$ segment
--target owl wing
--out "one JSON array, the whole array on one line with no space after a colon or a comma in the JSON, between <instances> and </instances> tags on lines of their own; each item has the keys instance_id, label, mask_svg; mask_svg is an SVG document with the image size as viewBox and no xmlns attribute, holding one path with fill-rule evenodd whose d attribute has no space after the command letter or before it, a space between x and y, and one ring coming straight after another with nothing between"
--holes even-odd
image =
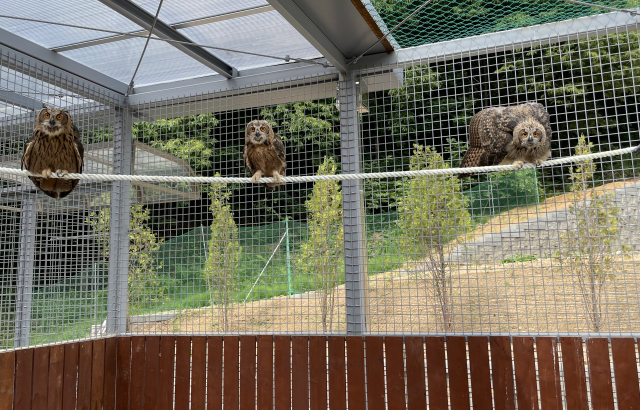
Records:
<instances>
[{"instance_id":1,"label":"owl wing","mask_svg":"<svg viewBox=\"0 0 640 410\"><path fill-rule=\"evenodd\" d=\"M530 111L535 120L539 122L545 129L547 137L547 144L549 144L551 138L552 132L550 121L550 116L548 112L542 104L538 103L530 103Z\"/></svg>"},{"instance_id":2,"label":"owl wing","mask_svg":"<svg viewBox=\"0 0 640 410\"><path fill-rule=\"evenodd\" d=\"M286 169L286 153L284 145L281 139L276 135L274 135L273 147L282 163L282 169L283 173Z\"/></svg>"},{"instance_id":3,"label":"owl wing","mask_svg":"<svg viewBox=\"0 0 640 410\"><path fill-rule=\"evenodd\" d=\"M80 138L80 132L74 124L73 128L74 132L73 138L74 136L74 142L76 158L76 165L77 173L83 173L83 168L84 148Z\"/></svg>"},{"instance_id":4,"label":"owl wing","mask_svg":"<svg viewBox=\"0 0 640 410\"><path fill-rule=\"evenodd\" d=\"M465 154L461 162L461 167L475 167L497 165L506 157L507 153L506 147L512 138L512 134L508 132L509 124L502 120L503 112L500 108L490 108L481 111L473 117L470 125L469 136L469 148ZM475 173L458 174L458 178L463 178L476 175Z\"/></svg>"},{"instance_id":5,"label":"owl wing","mask_svg":"<svg viewBox=\"0 0 640 410\"><path fill-rule=\"evenodd\" d=\"M23 155L21 159L21 170L25 169L29 170L29 166L32 153L33 144L36 134L39 131L34 131L32 137L28 139L25 143L25 145Z\"/></svg>"},{"instance_id":6,"label":"owl wing","mask_svg":"<svg viewBox=\"0 0 640 410\"><path fill-rule=\"evenodd\" d=\"M248 169L251 175L256 174L254 173L258 171L254 165L251 161L250 155L249 154L248 143L246 143L244 148L243 157L246 168Z\"/></svg>"}]
</instances>

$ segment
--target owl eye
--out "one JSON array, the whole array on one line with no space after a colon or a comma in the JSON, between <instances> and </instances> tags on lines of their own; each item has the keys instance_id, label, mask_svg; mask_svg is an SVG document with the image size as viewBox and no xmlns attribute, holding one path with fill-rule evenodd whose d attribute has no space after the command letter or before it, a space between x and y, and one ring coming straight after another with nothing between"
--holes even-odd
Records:
<instances>
[{"instance_id":1,"label":"owl eye","mask_svg":"<svg viewBox=\"0 0 640 410\"><path fill-rule=\"evenodd\" d=\"M537 131L536 133L535 131L533 135L535 136L533 137L535 137L539 136L538 135Z\"/></svg>"},{"instance_id":2,"label":"owl eye","mask_svg":"<svg viewBox=\"0 0 640 410\"><path fill-rule=\"evenodd\" d=\"M59 120L62 120L62 114L59 114L55 117Z\"/></svg>"},{"instance_id":3,"label":"owl eye","mask_svg":"<svg viewBox=\"0 0 640 410\"><path fill-rule=\"evenodd\" d=\"M50 119L50 115L48 112L44 114L44 117L48 119L49 117Z\"/></svg>"},{"instance_id":4,"label":"owl eye","mask_svg":"<svg viewBox=\"0 0 640 410\"><path fill-rule=\"evenodd\" d=\"M522 135L523 138L526 138L527 136L527 134L523 132Z\"/></svg>"},{"instance_id":5,"label":"owl eye","mask_svg":"<svg viewBox=\"0 0 640 410\"><path fill-rule=\"evenodd\" d=\"M266 130L266 127L263 126L259 129L263 132Z\"/></svg>"},{"instance_id":6,"label":"owl eye","mask_svg":"<svg viewBox=\"0 0 640 410\"><path fill-rule=\"evenodd\" d=\"M250 130L251 132L255 132L255 127L251 127Z\"/></svg>"}]
</instances>

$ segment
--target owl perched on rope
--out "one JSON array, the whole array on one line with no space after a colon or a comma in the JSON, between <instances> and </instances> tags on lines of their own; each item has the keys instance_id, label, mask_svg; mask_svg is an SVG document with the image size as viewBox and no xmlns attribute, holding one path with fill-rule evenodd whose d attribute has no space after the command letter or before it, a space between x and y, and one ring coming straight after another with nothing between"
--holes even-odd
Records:
<instances>
[{"instance_id":1,"label":"owl perched on rope","mask_svg":"<svg viewBox=\"0 0 640 410\"><path fill-rule=\"evenodd\" d=\"M79 180L57 179L49 178L54 172L59 176L71 173L82 173L83 165L84 148L80 139L79 132L68 112L62 109L46 107L41 110L36 118L35 127L32 137L26 143L21 162L21 169L26 169L33 173L41 174L42 177L29 177L36 187L52 198L60 199L66 197L77 187Z\"/></svg>"},{"instance_id":2,"label":"owl perched on rope","mask_svg":"<svg viewBox=\"0 0 640 410\"><path fill-rule=\"evenodd\" d=\"M275 182L265 184L268 188L273 189L279 185L284 185L282 178L285 174L286 167L285 148L280 138L276 135L268 122L263 120L253 120L247 125L245 133L244 160L246 166L252 175L252 182L257 183L261 177L273 177Z\"/></svg>"},{"instance_id":3,"label":"owl perched on rope","mask_svg":"<svg viewBox=\"0 0 640 410\"><path fill-rule=\"evenodd\" d=\"M460 167L473 167L499 165L513 165L520 169L526 163L533 163L539 165L551 155L550 145L551 131L550 117L544 106L538 103L526 103L520 105L504 107L493 107L485 109L475 114L471 121L469 133L469 147L461 163ZM459 179L475 175L476 173L458 174Z\"/></svg>"}]
</instances>

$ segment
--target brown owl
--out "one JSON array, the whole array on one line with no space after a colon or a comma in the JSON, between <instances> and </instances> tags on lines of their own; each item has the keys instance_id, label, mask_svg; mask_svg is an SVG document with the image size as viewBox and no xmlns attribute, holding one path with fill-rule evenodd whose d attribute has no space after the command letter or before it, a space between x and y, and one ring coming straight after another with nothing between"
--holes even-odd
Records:
<instances>
[{"instance_id":1,"label":"brown owl","mask_svg":"<svg viewBox=\"0 0 640 410\"><path fill-rule=\"evenodd\" d=\"M55 172L59 176L70 173L82 173L84 149L78 131L67 111L61 109L46 107L41 110L36 118L35 127L32 137L27 141L21 163L21 168L42 175L42 177L29 177L36 187L52 198L60 199L65 197L75 189L80 180L53 179L49 177Z\"/></svg>"},{"instance_id":2,"label":"brown owl","mask_svg":"<svg viewBox=\"0 0 640 410\"><path fill-rule=\"evenodd\" d=\"M253 120L247 125L245 133L244 161L246 166L252 174L252 182L257 183L261 177L273 177L275 182L265 184L268 188L273 189L279 185L284 185L282 178L285 174L286 167L285 148L280 138L276 136L272 128L268 122L263 120Z\"/></svg>"},{"instance_id":3,"label":"brown owl","mask_svg":"<svg viewBox=\"0 0 640 410\"><path fill-rule=\"evenodd\" d=\"M460 167L473 167L511 164L519 168L526 162L538 165L547 159L551 153L550 146L551 130L549 114L540 103L526 103L520 105L504 107L493 107L485 109L475 114L471 121L469 133L469 147L461 163ZM458 174L459 178L469 177L476 173Z\"/></svg>"}]
</instances>

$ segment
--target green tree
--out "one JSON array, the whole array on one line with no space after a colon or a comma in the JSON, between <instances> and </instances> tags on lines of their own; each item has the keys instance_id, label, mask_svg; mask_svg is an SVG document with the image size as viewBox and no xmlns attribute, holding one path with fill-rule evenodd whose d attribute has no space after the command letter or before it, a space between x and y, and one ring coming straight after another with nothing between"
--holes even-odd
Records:
<instances>
[{"instance_id":1,"label":"green tree","mask_svg":"<svg viewBox=\"0 0 640 410\"><path fill-rule=\"evenodd\" d=\"M152 303L161 300L166 290L159 281L157 273L162 267L162 262L158 262L157 254L163 239L158 239L147 224L150 217L150 211L141 205L133 205L130 210L129 239L128 297L130 306L139 309L147 307ZM86 221L97 234L96 237L99 244L104 250L104 258L108 261L110 248L109 236L110 224L110 208L106 207L100 211L92 211ZM100 201L108 201L108 194L102 196Z\"/></svg>"},{"instance_id":2,"label":"green tree","mask_svg":"<svg viewBox=\"0 0 640 410\"><path fill-rule=\"evenodd\" d=\"M617 236L619 231L618 222L620 211L613 201L613 194L600 191L595 187L588 196L587 190L592 182L593 176L597 169L592 160L585 160L570 169L571 189L574 193L574 202L569 208L569 212L575 219L575 227L571 227L561 238L561 249L555 254L565 262L563 271L578 279L586 309L591 329L597 332L602 330L602 320L601 305L607 279L613 279L613 274L620 269L613 261L613 244L611 240ZM586 142L585 138L581 137L575 149L575 155L582 155L590 153L593 144ZM628 250L625 245L623 249Z\"/></svg>"},{"instance_id":3,"label":"green tree","mask_svg":"<svg viewBox=\"0 0 640 410\"><path fill-rule=\"evenodd\" d=\"M450 279L448 272L448 246L452 240L471 228L471 217L467 210L468 204L467 200L461 192L459 180L454 176L429 174L406 179L403 184L403 195L399 202L399 219L396 221L401 232L400 247L408 257L419 260L424 264L426 273L433 279L435 295L441 311L445 330L450 330L453 324ZM432 170L449 168L449 166L437 152L430 147L415 145L414 153L410 160L410 169L415 171L427 169Z\"/></svg>"},{"instance_id":4,"label":"green tree","mask_svg":"<svg viewBox=\"0 0 640 410\"><path fill-rule=\"evenodd\" d=\"M324 333L332 330L332 318L336 295L336 290L340 268L344 264L343 255L343 221L341 188L338 181L316 181L311 195L306 202L309 235L307 241L301 245L299 255L296 264L302 272L313 274L316 282L316 292L320 292L322 299L322 321ZM336 174L337 166L333 158L325 157L324 162L319 167L316 175L332 175Z\"/></svg>"},{"instance_id":5,"label":"green tree","mask_svg":"<svg viewBox=\"0 0 640 410\"><path fill-rule=\"evenodd\" d=\"M238 264L242 251L238 238L238 229L233 218L233 214L228 202L232 192L227 190L226 184L212 184L209 191L211 202L210 209L213 215L213 220L211 226L211 237L208 244L207 260L203 274L207 282L211 299L211 306L218 305L219 319L219 327L228 332L230 326L228 314L229 306L232 301L239 271Z\"/></svg>"}]
</instances>

